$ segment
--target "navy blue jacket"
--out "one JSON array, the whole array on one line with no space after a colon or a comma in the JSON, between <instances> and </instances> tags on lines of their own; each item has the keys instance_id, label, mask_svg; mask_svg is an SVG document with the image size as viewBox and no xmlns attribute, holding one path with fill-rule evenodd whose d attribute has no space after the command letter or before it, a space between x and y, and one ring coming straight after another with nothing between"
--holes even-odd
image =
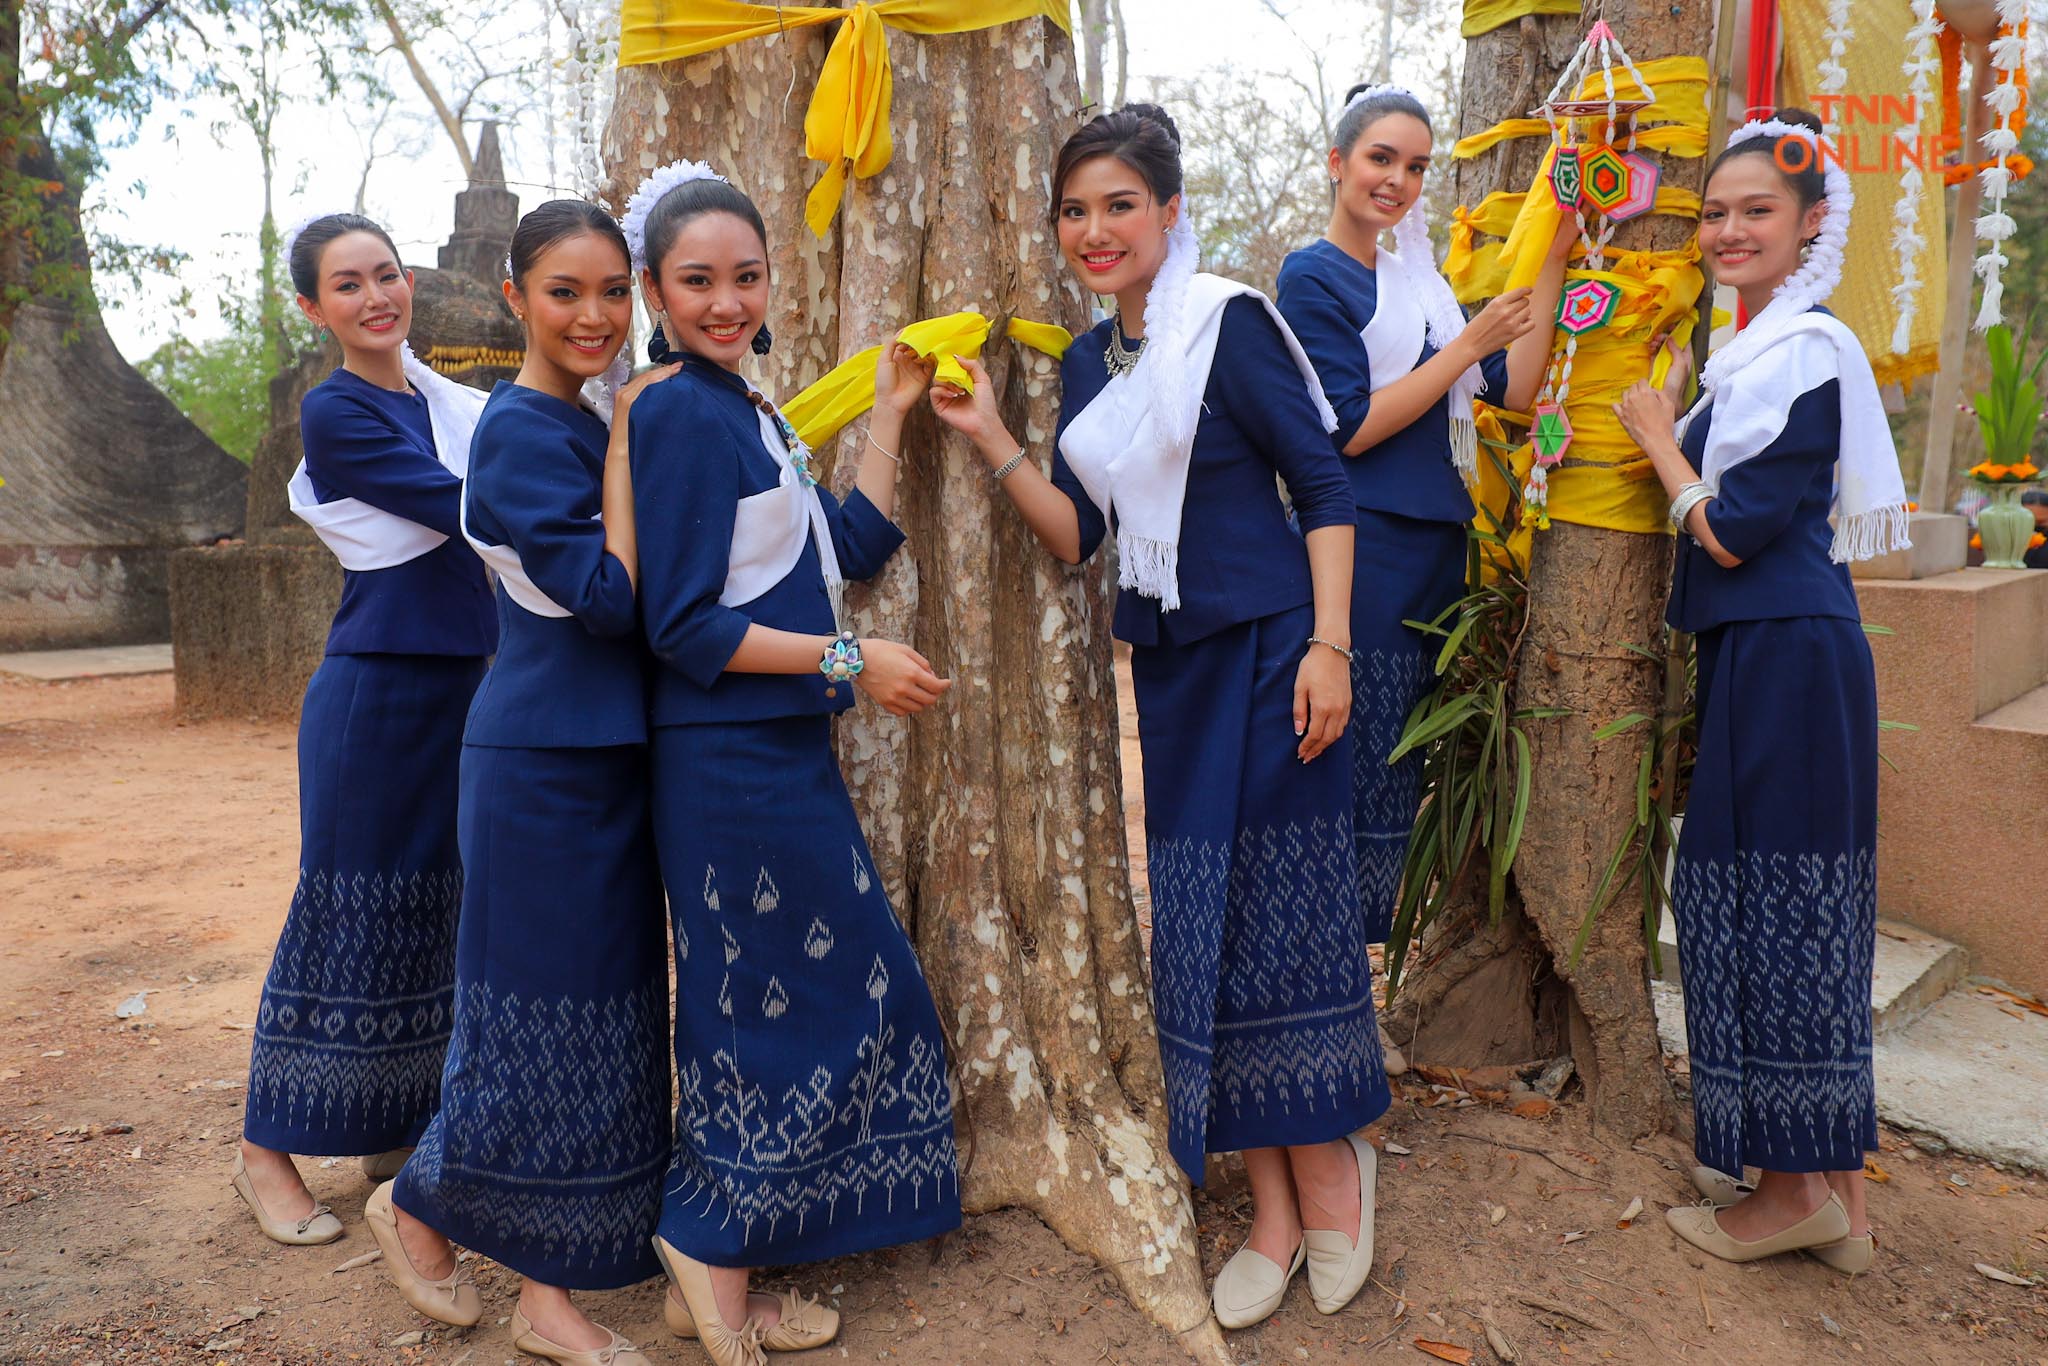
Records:
<instances>
[{"instance_id":1,"label":"navy blue jacket","mask_svg":"<svg viewBox=\"0 0 2048 1366\"><path fill-rule=\"evenodd\" d=\"M1278 325L1256 298L1241 295L1227 302L1194 442L1178 545L1179 609L1165 613L1157 600L1129 590L1117 594L1112 634L1133 645L1186 644L1224 628L1313 602L1313 587L1303 538L1290 526L1274 475L1286 483L1302 533L1333 525L1354 526L1357 518L1342 470L1321 426L1321 419ZM1106 320L1075 340L1062 359L1063 405L1057 431L1063 431L1109 381L1104 359L1113 320ZM1082 557L1090 557L1106 535L1105 519L1056 447L1051 480L1071 499L1078 512Z\"/></svg>"},{"instance_id":2,"label":"navy blue jacket","mask_svg":"<svg viewBox=\"0 0 2048 1366\"><path fill-rule=\"evenodd\" d=\"M1340 456L1364 423L1372 403L1372 375L1361 333L1377 312L1378 274L1324 238L1287 256L1278 277L1276 303L1316 369L1339 421L1332 441ZM1449 393L1406 427L1344 462L1357 506L1423 520L1464 523L1473 518L1474 502L1453 462L1450 443L1450 397ZM1499 402L1507 387L1506 352L1497 350L1482 360L1483 393ZM1438 352L1426 339L1414 364L1420 367Z\"/></svg>"},{"instance_id":3,"label":"navy blue jacket","mask_svg":"<svg viewBox=\"0 0 2048 1366\"><path fill-rule=\"evenodd\" d=\"M464 736L468 744L501 747L591 747L645 742L645 667L637 633L633 588L622 562L605 550L605 532L599 519L608 428L593 413L531 388L501 381L489 399L473 439L467 485L469 529L481 543L511 547L534 586L572 616L556 618L531 613L498 588L499 651L472 704Z\"/></svg>"},{"instance_id":4,"label":"navy blue jacket","mask_svg":"<svg viewBox=\"0 0 2048 1366\"><path fill-rule=\"evenodd\" d=\"M1833 533L1829 520L1840 441L1840 381L1831 379L1793 401L1783 432L1760 453L1723 471L1717 496L1707 503L1704 514L1717 540L1743 562L1732 569L1720 566L1689 534L1678 535L1667 620L1674 629L1697 632L1731 622L1813 616L1861 619L1848 566L1829 559ZM1711 426L1711 407L1694 418L1681 446L1697 469Z\"/></svg>"},{"instance_id":5,"label":"navy blue jacket","mask_svg":"<svg viewBox=\"0 0 2048 1366\"><path fill-rule=\"evenodd\" d=\"M744 378L692 356L677 375L645 390L630 410L629 427L641 576L640 612L648 645L662 665L652 686L651 713L655 727L840 712L854 705L853 686L829 683L821 674L779 675L725 672L751 624L806 634L831 635L837 630L816 544L807 540L800 559L782 582L750 602L728 607L718 602L727 577L738 500L778 486L782 458L767 451ZM903 542L903 533L856 490L842 504L819 489L842 574L848 581L872 578Z\"/></svg>"},{"instance_id":6,"label":"navy blue jacket","mask_svg":"<svg viewBox=\"0 0 2048 1366\"><path fill-rule=\"evenodd\" d=\"M461 536L457 522L461 482L437 460L426 401L415 393L393 393L340 368L303 399L300 420L306 467L319 502L349 497L445 534L449 539L430 552L388 569L344 572L343 592L325 648L328 654L393 653L487 657L496 647L497 622L483 565Z\"/></svg>"}]
</instances>

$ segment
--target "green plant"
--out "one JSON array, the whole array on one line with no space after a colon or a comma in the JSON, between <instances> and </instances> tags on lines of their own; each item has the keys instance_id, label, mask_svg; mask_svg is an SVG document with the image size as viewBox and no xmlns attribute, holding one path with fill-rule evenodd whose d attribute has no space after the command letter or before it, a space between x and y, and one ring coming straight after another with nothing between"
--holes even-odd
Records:
<instances>
[{"instance_id":1,"label":"green plant","mask_svg":"<svg viewBox=\"0 0 2048 1366\"><path fill-rule=\"evenodd\" d=\"M2027 465L2044 409L2037 383L2044 361L2048 361L2048 345L2028 364L2026 356L2033 337L2030 317L2016 342L2010 328L2001 322L1986 333L1986 346L1991 372L1989 387L1972 398L1983 443L1984 462L1970 471L1974 477L1980 469Z\"/></svg>"},{"instance_id":2,"label":"green plant","mask_svg":"<svg viewBox=\"0 0 2048 1366\"><path fill-rule=\"evenodd\" d=\"M1399 900L1385 955L1389 993L1397 991L1409 948L1471 879L1484 875L1489 916L1497 922L1505 908L1508 883L1528 811L1532 760L1525 722L1566 714L1562 708L1516 708L1512 701L1527 619L1526 568L1510 549L1506 535L1519 513L1519 501L1512 497L1504 521L1482 511L1491 528L1468 530L1468 593L1432 621L1404 623L1442 641L1433 666L1439 682L1413 709L1389 762L1419 750L1423 753L1423 799L1409 838ZM1502 457L1509 448L1487 439L1481 446L1511 491L1521 487Z\"/></svg>"}]
</instances>

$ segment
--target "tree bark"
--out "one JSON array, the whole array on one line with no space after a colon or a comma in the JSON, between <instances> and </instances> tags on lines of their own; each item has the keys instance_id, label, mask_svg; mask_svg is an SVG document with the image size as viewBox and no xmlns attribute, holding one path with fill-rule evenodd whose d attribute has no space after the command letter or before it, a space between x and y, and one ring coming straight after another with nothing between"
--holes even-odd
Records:
<instances>
[{"instance_id":1,"label":"tree bark","mask_svg":"<svg viewBox=\"0 0 2048 1366\"><path fill-rule=\"evenodd\" d=\"M1537 1034L1560 1025L1588 1093L1595 1125L1631 1138L1671 1126L1676 1110L1663 1068L1647 976L1647 951L1632 887L1614 889L1575 965L1569 953L1610 857L1632 828L1640 738L1592 739L1595 729L1632 711L1659 713L1661 618L1670 550L1666 539L1560 523L1534 540L1528 628L1515 698L1518 707L1568 707L1568 716L1528 723L1534 763L1528 819L1515 869L1511 916L1524 915L1545 950L1535 992L1488 996L1487 1020L1464 1027L1465 1038L1521 1037L1515 1018L1535 1009ZM1465 61L1462 135L1523 113L1550 88L1582 34L1583 19L1526 18L1470 40ZM1644 0L1612 0L1602 14L1637 59L1710 50L1712 11L1707 5L1676 6ZM1511 139L1458 167L1458 201L1473 205L1490 191L1526 189L1545 147L1541 139ZM1435 983L1427 964L1417 983L1426 1000L1481 1000L1480 992L1458 992L1461 977L1526 960L1528 936L1510 929L1494 936L1500 952L1472 951L1445 958ZM1613 245L1626 249L1669 249L1682 244L1694 229L1689 220L1649 214L1622 226ZM1700 189L1705 160L1662 157L1665 184ZM1564 990L1562 1018L1544 1019L1547 976Z\"/></svg>"},{"instance_id":2,"label":"tree bark","mask_svg":"<svg viewBox=\"0 0 2048 1366\"><path fill-rule=\"evenodd\" d=\"M434 111L437 120L450 138L459 160L466 182L474 182L476 169L473 154L466 141L461 118L448 105L432 76L418 56L411 38L389 0L371 0L372 7L383 20L416 83Z\"/></svg>"},{"instance_id":3,"label":"tree bark","mask_svg":"<svg viewBox=\"0 0 2048 1366\"><path fill-rule=\"evenodd\" d=\"M841 759L883 878L913 937L951 1037L967 1209L1025 1208L1114 1273L1133 1302L1205 1360L1230 1360L1208 1311L1187 1184L1166 1151L1164 1096L1145 955L1133 912L1124 831L1105 563L1063 567L1032 543L971 450L922 413L906 428L898 516L910 541L875 585L848 594L853 629L913 643L956 685L931 714L903 723L864 704L839 725ZM977 308L996 323L986 360L1009 422L1043 461L1058 412L1057 363L999 340L1011 315L1083 328L1086 304L1056 258L1049 215L1051 161L1076 115L1079 93L1073 45L1054 25L1038 20L929 40L892 32L894 160L880 176L854 184L831 233L821 242L803 225L803 200L819 169L802 154L802 119L831 31L812 29L679 62L621 70L606 146L610 201L621 204L645 171L677 156L706 157L755 198L770 228L776 348L761 368L768 391L786 397L840 360L917 319ZM848 487L864 446L865 422L855 422L830 453L832 485Z\"/></svg>"}]
</instances>

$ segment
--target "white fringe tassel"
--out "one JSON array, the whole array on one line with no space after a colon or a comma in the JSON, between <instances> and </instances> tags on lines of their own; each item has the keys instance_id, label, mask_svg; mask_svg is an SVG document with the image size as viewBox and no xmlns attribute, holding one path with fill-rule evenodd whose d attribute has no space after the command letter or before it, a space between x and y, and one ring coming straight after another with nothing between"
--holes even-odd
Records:
<instances>
[{"instance_id":1,"label":"white fringe tassel","mask_svg":"<svg viewBox=\"0 0 2048 1366\"><path fill-rule=\"evenodd\" d=\"M1893 551L1910 548L1908 509L1903 503L1838 519L1830 553L1833 563L1847 563L1865 560Z\"/></svg>"}]
</instances>

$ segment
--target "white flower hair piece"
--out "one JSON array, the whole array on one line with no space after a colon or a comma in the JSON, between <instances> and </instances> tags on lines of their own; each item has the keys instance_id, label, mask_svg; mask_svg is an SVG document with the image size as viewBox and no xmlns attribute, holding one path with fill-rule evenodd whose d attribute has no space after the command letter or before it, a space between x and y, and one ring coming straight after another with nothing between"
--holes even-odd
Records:
<instances>
[{"instance_id":1,"label":"white flower hair piece","mask_svg":"<svg viewBox=\"0 0 2048 1366\"><path fill-rule=\"evenodd\" d=\"M1426 212L1426 200L1419 192L1415 201L1394 226L1394 260L1425 317L1427 341L1440 352L1465 329L1466 317L1451 287L1437 266ZM1471 405L1485 387L1482 369L1475 363L1458 376L1449 392L1452 421L1452 447L1454 463L1468 483L1477 476L1477 434ZM1368 86L1347 102L1339 117L1340 121L1361 103L1380 96L1397 94L1421 104L1420 97L1406 87L1394 83Z\"/></svg>"},{"instance_id":2,"label":"white flower hair piece","mask_svg":"<svg viewBox=\"0 0 2048 1366\"><path fill-rule=\"evenodd\" d=\"M1770 304L1736 337L1711 355L1701 374L1702 385L1710 391L1725 376L1747 364L1774 336L1774 328L1760 325L1769 314L1773 322L1798 315L1827 300L1840 283L1855 193L1840 156L1810 128L1772 119L1747 122L1728 137L1727 148L1760 137L1795 138L1806 143L1823 171L1825 215L1804 264L1775 288Z\"/></svg>"},{"instance_id":3,"label":"white flower hair piece","mask_svg":"<svg viewBox=\"0 0 2048 1366\"><path fill-rule=\"evenodd\" d=\"M656 205L671 191L685 183L708 179L731 183L706 162L679 160L656 169L645 178L628 201L620 223L630 249L632 267L637 272L649 266L645 256L645 235L647 221Z\"/></svg>"},{"instance_id":4,"label":"white flower hair piece","mask_svg":"<svg viewBox=\"0 0 2048 1366\"><path fill-rule=\"evenodd\" d=\"M291 254L298 238L307 229L317 222L346 213L352 213L352 210L330 208L307 214L290 225L282 234L280 240L281 255L288 272Z\"/></svg>"}]
</instances>

